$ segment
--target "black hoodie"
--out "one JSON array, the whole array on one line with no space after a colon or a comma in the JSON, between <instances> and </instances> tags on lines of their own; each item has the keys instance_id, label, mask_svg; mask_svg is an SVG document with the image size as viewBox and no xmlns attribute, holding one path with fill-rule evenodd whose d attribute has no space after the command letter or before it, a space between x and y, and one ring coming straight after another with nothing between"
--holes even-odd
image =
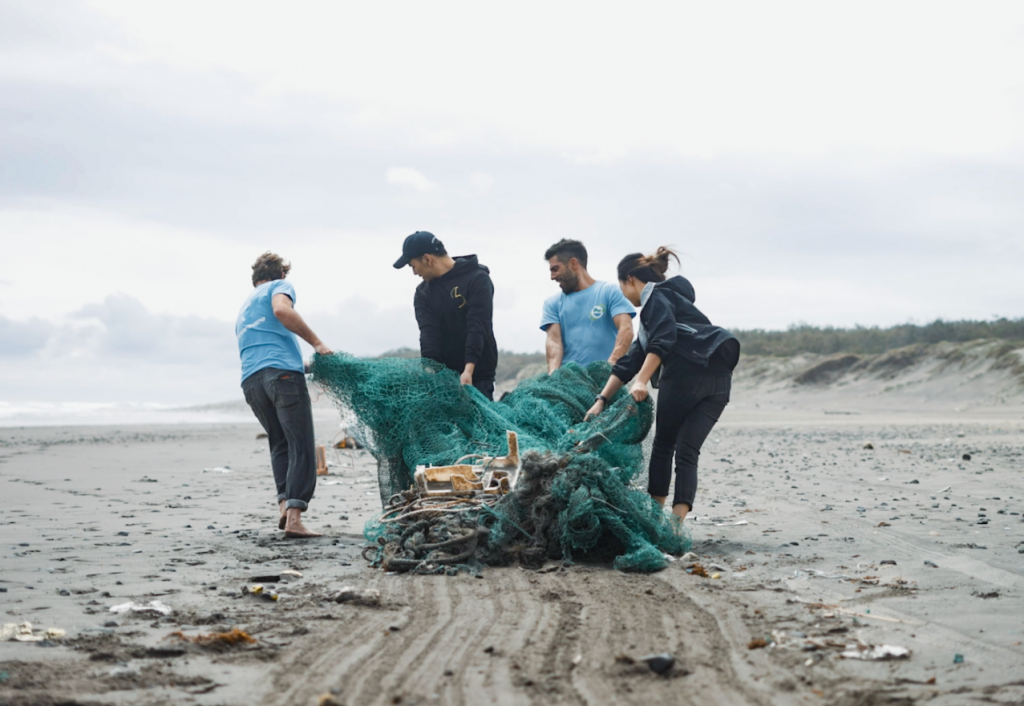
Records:
<instances>
[{"instance_id":1,"label":"black hoodie","mask_svg":"<svg viewBox=\"0 0 1024 706\"><path fill-rule=\"evenodd\" d=\"M475 363L474 382L494 381L498 355L492 325L493 303L493 287L487 267L479 264L476 255L455 257L455 266L447 273L430 281L425 281L417 287L414 299L415 312L420 331L420 349L422 357L432 359L461 374L466 363Z\"/></svg>"},{"instance_id":2,"label":"black hoodie","mask_svg":"<svg viewBox=\"0 0 1024 706\"><path fill-rule=\"evenodd\" d=\"M647 353L652 352L662 358L661 379L668 380L691 373L709 371L726 373L732 371L739 359L739 342L730 332L711 324L710 320L694 305L695 293L692 284L683 276L675 276L663 282L657 283L640 312L640 320L647 333L647 347L643 348L638 337L633 343L627 354L618 360L612 372L626 383L640 371Z\"/></svg>"}]
</instances>

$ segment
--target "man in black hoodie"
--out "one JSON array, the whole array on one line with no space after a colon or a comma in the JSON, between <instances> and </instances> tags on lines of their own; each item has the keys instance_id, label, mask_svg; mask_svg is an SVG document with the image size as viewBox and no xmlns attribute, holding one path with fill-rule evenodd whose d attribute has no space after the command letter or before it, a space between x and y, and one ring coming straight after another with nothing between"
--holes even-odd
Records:
<instances>
[{"instance_id":1,"label":"man in black hoodie","mask_svg":"<svg viewBox=\"0 0 1024 706\"><path fill-rule=\"evenodd\" d=\"M393 266L399 270L407 265L424 280L417 288L414 299L415 312L420 331L420 355L441 363L459 374L462 384L474 386L486 397L492 401L498 353L492 327L493 301L493 287L487 267L479 264L476 255L450 257L441 242L430 232L418 231L405 239L402 256Z\"/></svg>"}]
</instances>

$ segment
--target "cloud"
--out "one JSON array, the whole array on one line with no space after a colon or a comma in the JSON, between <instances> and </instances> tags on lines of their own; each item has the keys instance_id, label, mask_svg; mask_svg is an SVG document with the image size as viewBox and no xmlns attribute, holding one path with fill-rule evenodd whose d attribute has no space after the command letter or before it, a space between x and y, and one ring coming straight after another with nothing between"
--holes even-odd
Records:
<instances>
[{"instance_id":1,"label":"cloud","mask_svg":"<svg viewBox=\"0 0 1024 706\"><path fill-rule=\"evenodd\" d=\"M27 321L13 321L0 315L0 359L7 358L21 358L35 354L43 349L53 333L55 327L50 323L38 318L33 318Z\"/></svg>"},{"instance_id":2,"label":"cloud","mask_svg":"<svg viewBox=\"0 0 1024 706\"><path fill-rule=\"evenodd\" d=\"M236 354L233 326L230 322L194 316L178 316L152 314L135 298L125 294L108 296L102 303L88 305L71 314L70 319L98 324L83 330L88 331L84 336L81 329L76 330L75 337L89 346L94 354L106 358L144 358L150 362L181 364L209 364L216 361L227 361L230 352Z\"/></svg>"},{"instance_id":3,"label":"cloud","mask_svg":"<svg viewBox=\"0 0 1024 706\"><path fill-rule=\"evenodd\" d=\"M406 347L419 349L418 329L412 307L412 294L410 290L408 304L404 306L382 306L362 296L350 297L338 305L333 311L314 313L304 317L320 338L332 349L362 356L374 356L390 350Z\"/></svg>"},{"instance_id":4,"label":"cloud","mask_svg":"<svg viewBox=\"0 0 1024 706\"><path fill-rule=\"evenodd\" d=\"M163 402L196 403L237 397L238 357L232 322L205 318L153 314L137 300L124 294L111 296L99 303L86 305L58 322L33 319L21 323L0 316L0 386L5 390L4 400L84 400L108 402ZM23 375L26 364L34 371L32 376Z\"/></svg>"},{"instance_id":5,"label":"cloud","mask_svg":"<svg viewBox=\"0 0 1024 706\"><path fill-rule=\"evenodd\" d=\"M435 190L437 186L421 173L413 168L407 167L392 167L387 170L386 175L386 179L389 184L408 187L422 193L428 193Z\"/></svg>"}]
</instances>

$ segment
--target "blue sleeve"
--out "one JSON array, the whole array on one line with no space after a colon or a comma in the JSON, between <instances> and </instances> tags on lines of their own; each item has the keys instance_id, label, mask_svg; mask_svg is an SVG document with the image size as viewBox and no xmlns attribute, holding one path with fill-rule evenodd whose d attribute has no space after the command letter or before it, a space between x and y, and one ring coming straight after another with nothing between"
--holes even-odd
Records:
<instances>
[{"instance_id":1,"label":"blue sleeve","mask_svg":"<svg viewBox=\"0 0 1024 706\"><path fill-rule=\"evenodd\" d=\"M544 301L540 329L546 331L549 326L553 324L561 324L558 312L558 307L559 295L556 295Z\"/></svg>"},{"instance_id":2,"label":"blue sleeve","mask_svg":"<svg viewBox=\"0 0 1024 706\"><path fill-rule=\"evenodd\" d=\"M612 284L607 285L606 301L608 308L612 317L627 313L632 317L636 317L636 311L632 304L626 298L618 287Z\"/></svg>"},{"instance_id":3,"label":"blue sleeve","mask_svg":"<svg viewBox=\"0 0 1024 706\"><path fill-rule=\"evenodd\" d=\"M296 296L293 286L285 280L278 280L273 283L269 289L270 298L279 293L287 295L292 300L293 306L296 302Z\"/></svg>"}]
</instances>

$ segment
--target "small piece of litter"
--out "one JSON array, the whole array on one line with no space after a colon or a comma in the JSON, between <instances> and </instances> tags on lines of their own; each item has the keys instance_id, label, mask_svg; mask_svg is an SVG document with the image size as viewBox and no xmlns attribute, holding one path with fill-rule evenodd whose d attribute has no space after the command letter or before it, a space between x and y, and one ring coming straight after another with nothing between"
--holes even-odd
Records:
<instances>
[{"instance_id":1,"label":"small piece of litter","mask_svg":"<svg viewBox=\"0 0 1024 706\"><path fill-rule=\"evenodd\" d=\"M225 466L225 467L204 468L202 472L231 473L232 471L230 468Z\"/></svg>"},{"instance_id":2,"label":"small piece of litter","mask_svg":"<svg viewBox=\"0 0 1024 706\"><path fill-rule=\"evenodd\" d=\"M168 637L174 637L180 640L191 642L204 647L228 647L243 644L254 644L258 641L247 633L237 628L235 628L228 632L199 635L193 637L187 636L181 631L172 632Z\"/></svg>"},{"instance_id":3,"label":"small piece of litter","mask_svg":"<svg viewBox=\"0 0 1024 706\"><path fill-rule=\"evenodd\" d=\"M964 661L964 655L958 653L954 655L953 663L956 664L962 664Z\"/></svg>"},{"instance_id":4,"label":"small piece of litter","mask_svg":"<svg viewBox=\"0 0 1024 706\"><path fill-rule=\"evenodd\" d=\"M938 568L938 565L928 560L923 561L924 565L933 568Z\"/></svg>"},{"instance_id":5,"label":"small piece of litter","mask_svg":"<svg viewBox=\"0 0 1024 706\"><path fill-rule=\"evenodd\" d=\"M118 614L132 612L155 612L163 615L167 615L174 611L173 609L160 601L155 600L145 604L139 604L133 601L126 603L113 606L110 608L110 612Z\"/></svg>"},{"instance_id":6,"label":"small piece of litter","mask_svg":"<svg viewBox=\"0 0 1024 706\"><path fill-rule=\"evenodd\" d=\"M750 522L746 520L740 520L733 522L715 523L715 526L721 527L724 526L733 526L746 525Z\"/></svg>"},{"instance_id":7,"label":"small piece of litter","mask_svg":"<svg viewBox=\"0 0 1024 706\"><path fill-rule=\"evenodd\" d=\"M380 594L378 590L370 589L360 591L350 586L345 586L329 599L338 603L350 603L370 607L376 607L380 605Z\"/></svg>"},{"instance_id":8,"label":"small piece of litter","mask_svg":"<svg viewBox=\"0 0 1024 706\"><path fill-rule=\"evenodd\" d=\"M842 652L840 656L846 659L854 659L870 661L879 661L901 659L909 658L911 651L904 647L888 645L878 645L861 649L858 647Z\"/></svg>"}]
</instances>

